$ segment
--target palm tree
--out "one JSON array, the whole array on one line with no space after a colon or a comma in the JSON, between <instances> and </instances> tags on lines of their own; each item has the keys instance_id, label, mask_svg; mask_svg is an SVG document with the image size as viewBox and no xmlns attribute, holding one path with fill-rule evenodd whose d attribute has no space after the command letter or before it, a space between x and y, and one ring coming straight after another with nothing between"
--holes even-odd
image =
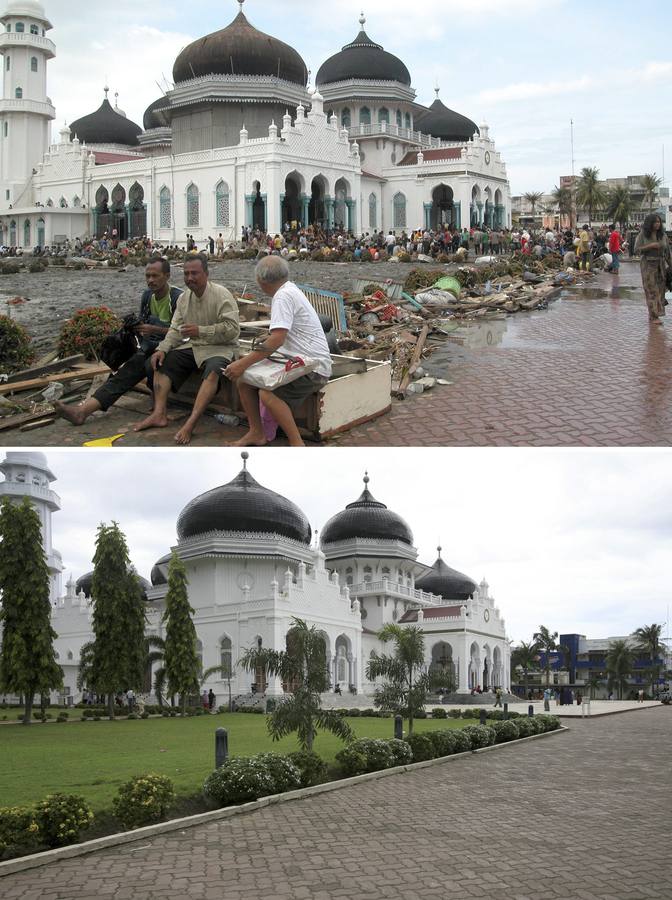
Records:
<instances>
[{"instance_id":1,"label":"palm tree","mask_svg":"<svg viewBox=\"0 0 672 900\"><path fill-rule=\"evenodd\" d=\"M572 220L573 216L574 202L573 191L568 187L560 187L556 186L551 196L558 209L560 219L563 215L570 217L570 224L573 224Z\"/></svg>"},{"instance_id":2,"label":"palm tree","mask_svg":"<svg viewBox=\"0 0 672 900\"><path fill-rule=\"evenodd\" d=\"M603 682L603 678L599 675L593 674L588 681L588 685L590 692L590 700L595 699L595 692Z\"/></svg>"},{"instance_id":3,"label":"palm tree","mask_svg":"<svg viewBox=\"0 0 672 900\"><path fill-rule=\"evenodd\" d=\"M539 653L539 646L534 642L521 642L518 646L513 649L511 655L511 668L515 670L520 668L523 673L525 699L528 695L528 675L530 671L538 669Z\"/></svg>"},{"instance_id":4,"label":"palm tree","mask_svg":"<svg viewBox=\"0 0 672 900\"><path fill-rule=\"evenodd\" d=\"M327 664L325 636L313 626L309 627L304 620L293 618L294 623L287 633L285 652L255 646L247 650L240 661L243 668L248 671L264 670L270 678L276 676L294 689L275 708L268 717L268 730L273 740L277 740L296 731L300 746L305 750L312 750L318 727L327 730L346 741L352 740L353 734L350 727L339 713L321 708L321 694L329 688L330 680Z\"/></svg>"},{"instance_id":5,"label":"palm tree","mask_svg":"<svg viewBox=\"0 0 672 900\"><path fill-rule=\"evenodd\" d=\"M614 641L610 642L606 658L606 665L608 676L608 682L609 688L618 687L619 695L619 699L623 700L623 688L629 676L632 672L633 666L633 657L632 652L628 646L627 639L619 639Z\"/></svg>"},{"instance_id":6,"label":"palm tree","mask_svg":"<svg viewBox=\"0 0 672 900\"><path fill-rule=\"evenodd\" d=\"M423 708L430 690L444 685L444 673L434 670L425 671L425 648L423 630L414 626L406 627L389 622L378 633L377 638L383 642L394 641L394 655L385 655L372 651L366 671L367 680L372 681L378 678L387 678L386 683L376 689L374 702L376 706L382 709L405 714L409 723L409 733L413 732L413 724L416 713Z\"/></svg>"},{"instance_id":7,"label":"palm tree","mask_svg":"<svg viewBox=\"0 0 672 900\"><path fill-rule=\"evenodd\" d=\"M589 216L589 222L592 223L594 212L605 205L606 199L606 192L599 180L599 170L596 168L587 167L582 169L577 184L577 189L576 194L577 204L582 208L588 210Z\"/></svg>"},{"instance_id":8,"label":"palm tree","mask_svg":"<svg viewBox=\"0 0 672 900\"><path fill-rule=\"evenodd\" d=\"M551 666L550 653L558 650L559 646L556 641L558 637L558 632L551 633L545 626L540 626L539 631L534 634L533 637L538 649L544 652L544 669L546 673L546 682L547 688L550 684L550 670Z\"/></svg>"},{"instance_id":9,"label":"palm tree","mask_svg":"<svg viewBox=\"0 0 672 900\"><path fill-rule=\"evenodd\" d=\"M165 645L165 640L157 636L150 636L146 638L147 658L147 667L150 673L154 663L164 663ZM164 706L164 695L166 680L166 670L164 665L160 665L154 672L154 681L153 690L160 707Z\"/></svg>"},{"instance_id":10,"label":"palm tree","mask_svg":"<svg viewBox=\"0 0 672 900\"><path fill-rule=\"evenodd\" d=\"M607 197L606 213L608 219L624 226L628 224L634 208L634 200L629 188L622 186L618 186L609 191Z\"/></svg>"},{"instance_id":11,"label":"palm tree","mask_svg":"<svg viewBox=\"0 0 672 900\"><path fill-rule=\"evenodd\" d=\"M532 216L534 221L536 211L536 207L539 202L543 197L543 193L539 192L528 192L523 195L524 200L531 205L532 209Z\"/></svg>"},{"instance_id":12,"label":"palm tree","mask_svg":"<svg viewBox=\"0 0 672 900\"><path fill-rule=\"evenodd\" d=\"M640 627L633 632L633 637L637 639L636 651L645 653L649 656L650 664L649 668L651 675L651 692L653 696L655 686L660 668L660 662L656 662L663 656L663 648L661 640L662 625L652 624L653 625Z\"/></svg>"},{"instance_id":13,"label":"palm tree","mask_svg":"<svg viewBox=\"0 0 672 900\"><path fill-rule=\"evenodd\" d=\"M641 184L644 189L644 200L649 200L649 212L653 212L653 204L658 192L659 187L663 184L663 179L654 173L652 174L647 174L642 177Z\"/></svg>"}]
</instances>

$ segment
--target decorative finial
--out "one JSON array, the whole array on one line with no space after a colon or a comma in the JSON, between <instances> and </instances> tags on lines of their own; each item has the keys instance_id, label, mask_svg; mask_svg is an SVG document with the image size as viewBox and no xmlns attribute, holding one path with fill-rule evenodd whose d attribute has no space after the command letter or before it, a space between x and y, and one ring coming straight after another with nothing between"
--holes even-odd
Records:
<instances>
[{"instance_id":1,"label":"decorative finial","mask_svg":"<svg viewBox=\"0 0 672 900\"><path fill-rule=\"evenodd\" d=\"M237 0L238 4L239 2L240 9L240 13L242 13L245 0Z\"/></svg>"},{"instance_id":2,"label":"decorative finial","mask_svg":"<svg viewBox=\"0 0 672 900\"><path fill-rule=\"evenodd\" d=\"M437 548L437 549L439 556L441 556L442 548L442 547L440 544Z\"/></svg>"},{"instance_id":3,"label":"decorative finial","mask_svg":"<svg viewBox=\"0 0 672 900\"><path fill-rule=\"evenodd\" d=\"M110 90L109 86L106 84L104 88L105 97L106 101L108 99L108 95Z\"/></svg>"},{"instance_id":4,"label":"decorative finial","mask_svg":"<svg viewBox=\"0 0 672 900\"><path fill-rule=\"evenodd\" d=\"M359 22L362 27L365 25L366 21L365 15L363 9L360 15Z\"/></svg>"},{"instance_id":5,"label":"decorative finial","mask_svg":"<svg viewBox=\"0 0 672 900\"><path fill-rule=\"evenodd\" d=\"M370 481L369 474L368 476L368 471L366 471L365 474L363 481L365 485L368 485Z\"/></svg>"},{"instance_id":6,"label":"decorative finial","mask_svg":"<svg viewBox=\"0 0 672 900\"><path fill-rule=\"evenodd\" d=\"M437 100L439 99L440 89L438 82L437 83L434 89L436 94L436 98Z\"/></svg>"},{"instance_id":7,"label":"decorative finial","mask_svg":"<svg viewBox=\"0 0 672 900\"><path fill-rule=\"evenodd\" d=\"M243 470L247 472L247 461L249 458L249 454L246 450L241 453L241 457L243 461Z\"/></svg>"}]
</instances>

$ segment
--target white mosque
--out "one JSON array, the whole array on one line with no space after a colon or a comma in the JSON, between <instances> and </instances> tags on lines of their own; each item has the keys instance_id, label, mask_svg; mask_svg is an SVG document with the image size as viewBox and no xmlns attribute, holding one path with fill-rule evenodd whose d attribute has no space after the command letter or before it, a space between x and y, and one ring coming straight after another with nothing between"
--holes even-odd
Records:
<instances>
[{"instance_id":1,"label":"white mosque","mask_svg":"<svg viewBox=\"0 0 672 900\"><path fill-rule=\"evenodd\" d=\"M257 483L248 469L248 455L244 452L242 470L231 481L192 499L177 516L175 550L188 569L189 591L203 669L221 665L230 672L232 695L258 693L280 697L288 687L262 673L245 673L235 664L245 650L254 645L283 649L294 616L318 627L326 637L331 677L346 697L349 689L370 697L376 687L365 679L366 663L373 649L385 651L376 634L385 622L419 625L425 635L426 665L449 670L463 699L474 688L510 690L510 656L505 623L484 579L480 584L448 566L440 554L433 566L420 563L409 524L371 494L368 475L361 495L330 518L321 530L319 544L304 513L290 500ZM11 451L0 465L6 479L0 483L0 498L30 496L41 517L45 549L52 578L52 625L58 636L54 646L64 673L65 695L53 700L81 699L76 686L81 647L92 639L92 573L69 579L63 593L61 580L64 564L52 545L52 514L60 509L60 499L50 486L56 480L43 453ZM163 636L162 616L167 588L168 553L156 562L149 580L143 579L149 634ZM216 675L206 682L222 704L228 696L229 680Z\"/></svg>"},{"instance_id":2,"label":"white mosque","mask_svg":"<svg viewBox=\"0 0 672 900\"><path fill-rule=\"evenodd\" d=\"M368 36L362 14L358 36L320 66L313 91L306 66L298 51L252 26L242 9L228 26L187 46L174 62L172 86L145 111L142 128L109 102L107 86L99 109L60 129L58 143L51 143L50 130L57 113L48 96L47 67L57 48L47 34L53 28L39 0L9 0L0 21L0 54L3 58L4 87L0 107L0 244L27 248L116 231L121 239L147 235L166 244L184 243L187 233L202 243L213 233L234 241L248 224L277 234L285 222L342 226L356 233L478 224L506 227L511 225L511 199L506 167L487 128L446 107L438 97L428 108L418 103L410 74L404 63ZM262 4L250 4L261 16ZM157 73L144 72L153 82Z\"/></svg>"}]
</instances>

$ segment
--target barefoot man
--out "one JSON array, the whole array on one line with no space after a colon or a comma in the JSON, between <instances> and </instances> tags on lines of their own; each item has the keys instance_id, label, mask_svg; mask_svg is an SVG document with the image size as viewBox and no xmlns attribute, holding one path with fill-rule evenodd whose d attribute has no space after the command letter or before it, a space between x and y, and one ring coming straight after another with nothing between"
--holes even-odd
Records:
<instances>
[{"instance_id":1,"label":"barefoot man","mask_svg":"<svg viewBox=\"0 0 672 900\"><path fill-rule=\"evenodd\" d=\"M187 289L180 298L168 333L151 358L151 365L154 372L154 409L151 415L136 427L135 431L168 426L167 409L168 398L171 388L176 393L193 372L200 371L203 379L189 419L175 436L176 444L189 445L195 426L219 390L221 370L229 366L237 351L237 343L240 333L238 306L232 294L226 288L208 281L208 261L204 255L188 258L184 265L184 280Z\"/></svg>"},{"instance_id":2,"label":"barefoot man","mask_svg":"<svg viewBox=\"0 0 672 900\"><path fill-rule=\"evenodd\" d=\"M256 269L257 282L264 294L272 298L270 335L261 346L227 367L224 374L237 384L241 402L248 418L249 432L233 446L263 445L267 443L260 418L259 398L288 437L290 446L304 446L293 414L309 396L320 391L328 381L332 372L332 363L329 348L318 315L298 287L289 280L289 266L281 256L270 256L261 260ZM249 367L274 353L289 357L317 359L318 365L315 371L273 391L255 389L239 379Z\"/></svg>"}]
</instances>

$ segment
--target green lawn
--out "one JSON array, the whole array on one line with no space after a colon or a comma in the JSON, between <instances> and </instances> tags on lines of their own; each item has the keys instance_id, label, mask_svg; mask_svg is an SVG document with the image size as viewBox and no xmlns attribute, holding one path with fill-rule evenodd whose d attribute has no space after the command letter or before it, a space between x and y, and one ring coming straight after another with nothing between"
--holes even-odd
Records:
<instances>
[{"instance_id":1,"label":"green lawn","mask_svg":"<svg viewBox=\"0 0 672 900\"><path fill-rule=\"evenodd\" d=\"M247 756L270 750L285 754L299 748L294 736L275 743L268 736L265 716L239 713L189 718L76 722L60 724L0 725L0 806L23 805L43 799L48 794L58 791L84 795L95 811L109 808L119 786L133 776L151 771L171 777L179 796L187 796L199 792L204 779L214 769L214 736L216 728L225 727L229 733L230 755ZM393 719L355 717L347 719L358 737L393 737ZM330 733L320 733L313 748L330 764L343 744ZM476 720L436 719L417 720L414 727L417 732L474 725Z\"/></svg>"}]
</instances>

